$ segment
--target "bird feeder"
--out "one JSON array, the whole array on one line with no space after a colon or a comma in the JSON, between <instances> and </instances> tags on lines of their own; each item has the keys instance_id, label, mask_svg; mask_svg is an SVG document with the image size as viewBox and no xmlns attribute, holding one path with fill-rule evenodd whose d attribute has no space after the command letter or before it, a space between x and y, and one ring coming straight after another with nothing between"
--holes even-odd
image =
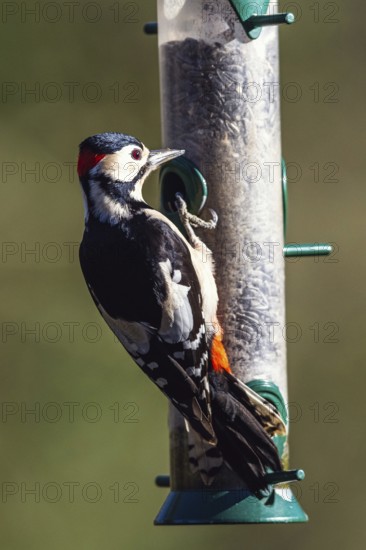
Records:
<instances>
[{"instance_id":1,"label":"bird feeder","mask_svg":"<svg viewBox=\"0 0 366 550\"><path fill-rule=\"evenodd\" d=\"M286 197L286 171L281 155L278 38L278 23L292 23L292 14L268 13L269 1L214 0L158 0L158 24L147 24L146 33L158 32L161 95L163 146L186 150L185 156L165 166L160 175L162 212L178 224L179 220L174 205L175 192L181 192L191 212L205 217L206 207L213 208L220 218L215 232L197 232L214 255L219 296L219 320L224 329L224 342L234 374L274 405L287 423L287 390L285 324L285 255L319 254L331 252L328 246L298 245L296 249L284 246L284 232ZM188 462L187 439L183 419L173 406L169 409L171 476L157 476L158 486L169 486L171 491L155 521L159 525L289 522L305 522L307 517L289 489L288 483L304 478L303 470L288 470L288 443L285 437L275 438L284 468L283 472L268 473L268 481L275 489L270 498L258 499L232 471L224 467L209 488L203 485L199 475L191 472ZM204 251L202 261L208 261Z\"/></svg>"}]
</instances>

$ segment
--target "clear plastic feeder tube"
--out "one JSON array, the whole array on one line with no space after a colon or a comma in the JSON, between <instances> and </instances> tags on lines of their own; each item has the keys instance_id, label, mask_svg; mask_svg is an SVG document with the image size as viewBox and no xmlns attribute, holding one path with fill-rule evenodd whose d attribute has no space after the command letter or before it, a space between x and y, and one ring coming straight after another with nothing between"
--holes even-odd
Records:
<instances>
[{"instance_id":1,"label":"clear plastic feeder tube","mask_svg":"<svg viewBox=\"0 0 366 550\"><path fill-rule=\"evenodd\" d=\"M228 0L158 0L158 24L163 140L165 146L186 150L186 156L196 164L206 179L208 187L208 200L202 215L209 219L206 207L215 209L220 219L216 231L199 233L212 251L216 267L216 279L219 291L219 318L224 330L224 341L233 371L242 381L263 380L276 384L287 403L285 299L283 246L283 213L282 209L278 39L278 27L265 27L256 41L249 39ZM199 476L192 476L186 462L184 426L178 414L171 410L171 487L179 490L201 487ZM232 473L227 471L217 482L221 486L241 486ZM201 261L208 261L204 253Z\"/></svg>"}]
</instances>

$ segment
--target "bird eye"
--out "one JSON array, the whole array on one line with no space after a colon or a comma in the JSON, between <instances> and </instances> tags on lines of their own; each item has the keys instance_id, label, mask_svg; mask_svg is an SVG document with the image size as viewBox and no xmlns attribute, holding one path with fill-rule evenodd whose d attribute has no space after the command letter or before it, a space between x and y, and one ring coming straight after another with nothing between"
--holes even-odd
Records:
<instances>
[{"instance_id":1,"label":"bird eye","mask_svg":"<svg viewBox=\"0 0 366 550\"><path fill-rule=\"evenodd\" d=\"M141 158L141 150L139 149L134 149L131 153L132 158L135 160L140 160Z\"/></svg>"}]
</instances>

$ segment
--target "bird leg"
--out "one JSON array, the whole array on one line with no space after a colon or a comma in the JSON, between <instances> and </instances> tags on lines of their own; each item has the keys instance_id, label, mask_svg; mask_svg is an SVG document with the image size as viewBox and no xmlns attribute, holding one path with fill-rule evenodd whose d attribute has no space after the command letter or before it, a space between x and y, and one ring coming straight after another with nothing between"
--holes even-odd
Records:
<instances>
[{"instance_id":1,"label":"bird leg","mask_svg":"<svg viewBox=\"0 0 366 550\"><path fill-rule=\"evenodd\" d=\"M196 248L200 248L203 243L195 233L191 226L198 227L211 230L216 228L218 218L217 214L214 210L210 209L212 219L207 222L203 220L197 216L189 213L187 209L187 205L185 201L180 193L176 193L175 198L176 198L175 203L181 221L187 234L189 240L192 245Z\"/></svg>"}]
</instances>

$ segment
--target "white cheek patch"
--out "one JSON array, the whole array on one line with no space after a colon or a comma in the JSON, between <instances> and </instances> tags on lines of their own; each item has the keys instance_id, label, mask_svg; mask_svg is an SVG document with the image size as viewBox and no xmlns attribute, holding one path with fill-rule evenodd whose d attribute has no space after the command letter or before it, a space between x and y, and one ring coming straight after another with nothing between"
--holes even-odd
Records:
<instances>
[{"instance_id":1,"label":"white cheek patch","mask_svg":"<svg viewBox=\"0 0 366 550\"><path fill-rule=\"evenodd\" d=\"M141 158L137 160L132 157L132 153L135 149L139 148L135 145L131 144L112 154L107 155L100 161L99 165L103 172L116 181L129 182L133 181L136 177L141 169L146 163L149 152L148 148L144 148L141 153Z\"/></svg>"}]
</instances>

